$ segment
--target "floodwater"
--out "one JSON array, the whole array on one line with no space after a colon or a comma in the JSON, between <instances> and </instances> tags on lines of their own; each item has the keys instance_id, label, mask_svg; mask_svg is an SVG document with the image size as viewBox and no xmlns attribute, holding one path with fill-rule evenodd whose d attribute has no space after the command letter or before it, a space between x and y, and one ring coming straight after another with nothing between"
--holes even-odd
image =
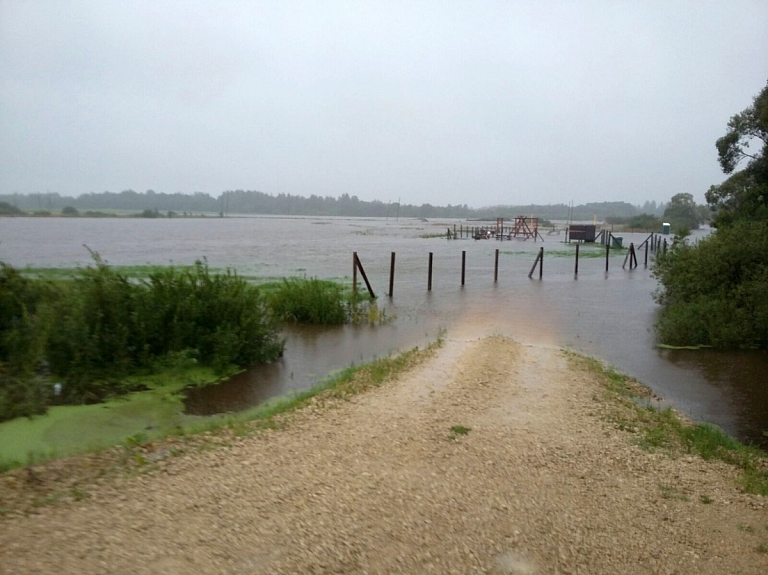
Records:
<instances>
[{"instance_id":1,"label":"floodwater","mask_svg":"<svg viewBox=\"0 0 768 575\"><path fill-rule=\"evenodd\" d=\"M448 240L418 236L438 233L468 222L348 218L240 217L234 218L168 219L3 218L0 222L0 260L19 267L64 267L88 264L90 256L84 244L114 265L169 264L186 265L205 257L212 268L233 267L245 275L266 278L293 276L351 278L353 251L357 252L384 310L396 319L382 326L286 327L286 353L280 361L248 370L224 384L190 391L185 402L187 413L205 415L239 410L274 396L310 387L332 371L430 342L445 328L448 337L478 337L492 333L506 334L524 343L564 346L601 359L648 385L669 404L695 419L716 424L741 438L768 447L768 354L657 349L653 326L658 309L651 296L658 285L643 264L644 252L638 252L639 269L622 271L623 254L612 253L609 272L605 273L605 259L600 247L582 246L578 279L574 278L572 247L562 243L563 236L544 234L544 241ZM543 281L527 277L539 247L545 248ZM393 298L387 297L391 251L397 255ZM426 291L428 252L434 252L433 290ZM646 234L623 234L625 245L642 243ZM494 250L499 248L499 281L493 282ZM466 282L461 286L461 251L466 251Z\"/></svg>"}]
</instances>

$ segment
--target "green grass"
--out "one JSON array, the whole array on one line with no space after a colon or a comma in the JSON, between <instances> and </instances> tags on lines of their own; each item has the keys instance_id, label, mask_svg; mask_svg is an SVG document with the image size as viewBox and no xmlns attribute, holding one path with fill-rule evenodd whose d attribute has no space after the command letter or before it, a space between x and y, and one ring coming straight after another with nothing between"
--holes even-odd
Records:
<instances>
[{"instance_id":1,"label":"green grass","mask_svg":"<svg viewBox=\"0 0 768 575\"><path fill-rule=\"evenodd\" d=\"M450 430L453 434L458 435L467 435L471 430L471 428L466 427L462 425L455 425L450 428Z\"/></svg>"},{"instance_id":2,"label":"green grass","mask_svg":"<svg viewBox=\"0 0 768 575\"><path fill-rule=\"evenodd\" d=\"M744 444L710 424L689 422L670 409L658 409L652 406L638 405L637 398L650 395L646 387L594 359L569 352L569 356L575 364L601 376L605 391L605 398L614 403L615 407L607 417L620 429L636 433L636 443L642 448L650 451L663 450L672 454L680 452L698 456L705 460L718 460L736 466L741 472L739 483L745 492L768 496L768 454L758 448Z\"/></svg>"},{"instance_id":3,"label":"green grass","mask_svg":"<svg viewBox=\"0 0 768 575\"><path fill-rule=\"evenodd\" d=\"M581 244L579 252L579 259L588 258L605 258L605 248L598 244ZM565 244L565 249L547 249L545 246L544 257L567 258L575 258L575 244L570 244L570 248L568 244ZM529 250L500 250L499 254L511 255L515 256L522 255L535 257L536 252ZM611 257L620 255L624 256L627 248L615 248L611 247L610 254Z\"/></svg>"},{"instance_id":4,"label":"green grass","mask_svg":"<svg viewBox=\"0 0 768 575\"><path fill-rule=\"evenodd\" d=\"M116 272L133 279L147 279L153 274L173 268L177 271L193 271L196 266L190 265L154 265L146 264L144 265L110 265L110 268ZM36 279L59 280L69 280L74 278L79 272L81 268L77 267L25 267L18 270L24 276ZM212 268L209 271L216 273L221 273L226 271Z\"/></svg>"},{"instance_id":5,"label":"green grass","mask_svg":"<svg viewBox=\"0 0 768 575\"><path fill-rule=\"evenodd\" d=\"M349 285L335 280L322 280L315 278L288 278L278 282L259 285L259 289L266 295L267 301L274 314L283 321L304 324L327 325L339 325L348 323L359 324L382 324L393 319L377 306L376 301L369 297L353 293Z\"/></svg>"},{"instance_id":6,"label":"green grass","mask_svg":"<svg viewBox=\"0 0 768 575\"><path fill-rule=\"evenodd\" d=\"M689 501L689 497L672 486L661 484L663 485L659 485L659 490L660 488L662 498L673 500L685 501Z\"/></svg>"}]
</instances>

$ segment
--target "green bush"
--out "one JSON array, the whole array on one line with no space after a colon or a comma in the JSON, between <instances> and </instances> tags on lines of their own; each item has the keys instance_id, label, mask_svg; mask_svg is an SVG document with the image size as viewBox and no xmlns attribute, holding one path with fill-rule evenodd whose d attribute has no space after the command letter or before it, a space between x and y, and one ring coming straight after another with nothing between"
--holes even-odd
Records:
<instances>
[{"instance_id":1,"label":"green bush","mask_svg":"<svg viewBox=\"0 0 768 575\"><path fill-rule=\"evenodd\" d=\"M270 304L277 317L284 321L291 321L299 323L330 325L337 325L347 323L350 318L350 303L343 287L333 282L314 278L310 279L291 278L284 280L276 290L270 294Z\"/></svg>"},{"instance_id":2,"label":"green bush","mask_svg":"<svg viewBox=\"0 0 768 575\"><path fill-rule=\"evenodd\" d=\"M143 335L144 354L151 357L187 350L196 350L202 362L220 367L232 364L243 366L272 360L281 355L284 342L279 337L276 321L259 289L249 284L230 269L224 274L211 274L206 263L198 262L193 269L180 271L171 268L153 273L144 283L139 316L141 320L140 331Z\"/></svg>"},{"instance_id":3,"label":"green bush","mask_svg":"<svg viewBox=\"0 0 768 575\"><path fill-rule=\"evenodd\" d=\"M768 349L768 222L737 221L693 245L677 241L665 256L658 256L653 272L663 285L655 297L663 306L657 326L661 339L666 343L676 345L704 344L722 348Z\"/></svg>"},{"instance_id":4,"label":"green bush","mask_svg":"<svg viewBox=\"0 0 768 575\"><path fill-rule=\"evenodd\" d=\"M47 372L64 382L62 401L71 403L100 401L111 395L120 395L136 388L125 384L127 375L151 371L168 359L189 358L223 371L232 366L245 366L275 359L282 354L284 342L279 336L277 324L260 291L232 272L211 275L206 264L199 262L191 269L170 268L152 273L146 280L136 282L110 267L94 253L94 265L79 270L72 280L55 283L25 278L5 263L0 269L0 419L43 412L51 385L45 376Z\"/></svg>"}]
</instances>

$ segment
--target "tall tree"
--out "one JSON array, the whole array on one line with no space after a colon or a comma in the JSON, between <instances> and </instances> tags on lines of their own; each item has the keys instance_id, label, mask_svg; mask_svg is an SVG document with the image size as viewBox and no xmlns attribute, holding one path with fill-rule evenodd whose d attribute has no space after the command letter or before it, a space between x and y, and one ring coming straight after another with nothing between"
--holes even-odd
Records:
<instances>
[{"instance_id":1,"label":"tall tree","mask_svg":"<svg viewBox=\"0 0 768 575\"><path fill-rule=\"evenodd\" d=\"M671 198L670 202L664 212L664 218L670 222L675 230L685 229L697 229L699 226L699 217L697 211L697 207L692 195L688 193L678 193Z\"/></svg>"},{"instance_id":2,"label":"tall tree","mask_svg":"<svg viewBox=\"0 0 768 575\"><path fill-rule=\"evenodd\" d=\"M707 201L716 213L715 226L727 225L735 219L763 220L768 217L768 84L754 99L752 105L730 118L727 133L716 141L719 161L723 171L731 176L721 184L710 187L706 195ZM745 159L747 163L743 170L735 170Z\"/></svg>"}]
</instances>

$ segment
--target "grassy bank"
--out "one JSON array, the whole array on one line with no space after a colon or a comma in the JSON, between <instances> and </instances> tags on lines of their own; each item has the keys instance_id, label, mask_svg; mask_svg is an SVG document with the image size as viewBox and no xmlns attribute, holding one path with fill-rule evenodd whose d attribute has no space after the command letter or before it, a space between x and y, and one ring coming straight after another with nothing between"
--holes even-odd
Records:
<instances>
[{"instance_id":1,"label":"grassy bank","mask_svg":"<svg viewBox=\"0 0 768 575\"><path fill-rule=\"evenodd\" d=\"M697 455L706 460L718 460L734 466L740 470L739 484L745 492L768 496L768 453L740 442L713 425L690 422L671 409L659 409L651 404L653 394L644 386L631 378L605 366L597 360L569 352L569 359L575 366L597 375L603 385L607 409L605 415L617 428L635 434L635 444L649 451L661 451L673 457L683 454Z\"/></svg>"},{"instance_id":2,"label":"grassy bank","mask_svg":"<svg viewBox=\"0 0 768 575\"><path fill-rule=\"evenodd\" d=\"M58 414L55 407L49 415L40 418L40 428L57 435L65 428L60 427L62 420L73 426L70 431L82 438L103 437L105 441L100 445L83 442L78 450L69 451L80 455L49 461L64 456L66 452L41 451L19 460L3 459L0 463L0 515L50 504L87 498L90 484L102 477L117 477L153 471L165 459L196 451L203 451L230 444L238 438L289 425L291 414L309 405L320 407L333 404L380 385L421 364L434 355L435 350L443 344L440 338L423 349L417 347L399 354L341 370L332 374L312 389L272 400L240 413L209 417L183 416L173 406L181 379L175 385L158 386L150 412L156 415L167 410L169 426L135 431L128 428L118 429L113 410L121 408L118 404L68 407L82 411ZM145 404L134 403L127 399L124 413L139 412L144 416ZM14 421L0 424L0 434L5 440L7 426ZM91 432L90 437L73 427L78 423ZM97 409L109 412L108 417L102 418ZM181 380L195 375L187 372ZM1 451L9 442L5 441L0 444ZM209 374L197 373L202 379ZM107 436L114 438L111 442L106 441ZM24 470L12 469L27 466Z\"/></svg>"}]
</instances>

